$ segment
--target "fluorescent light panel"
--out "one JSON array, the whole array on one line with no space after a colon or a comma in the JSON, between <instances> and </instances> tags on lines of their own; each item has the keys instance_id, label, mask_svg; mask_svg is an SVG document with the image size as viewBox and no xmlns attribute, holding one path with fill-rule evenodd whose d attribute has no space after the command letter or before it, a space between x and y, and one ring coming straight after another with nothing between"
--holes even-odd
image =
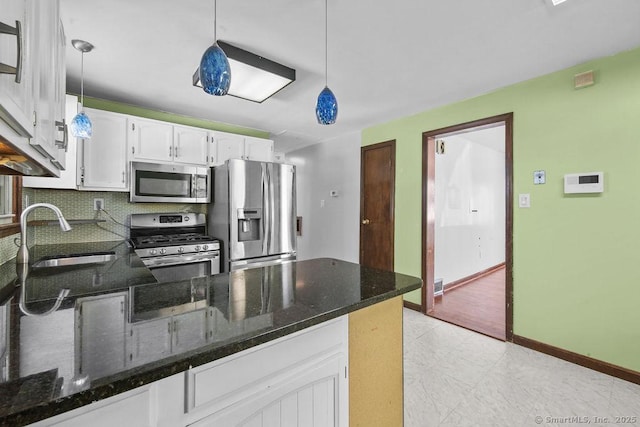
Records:
<instances>
[{"instance_id":1,"label":"fluorescent light panel","mask_svg":"<svg viewBox=\"0 0 640 427\"><path fill-rule=\"evenodd\" d=\"M295 70L255 54L218 40L218 44L226 54L231 68L231 85L227 94L240 98L260 103L272 96L295 80ZM196 69L193 78L193 86L202 87L199 78L199 69Z\"/></svg>"},{"instance_id":2,"label":"fluorescent light panel","mask_svg":"<svg viewBox=\"0 0 640 427\"><path fill-rule=\"evenodd\" d=\"M556 6L566 1L567 0L552 0L552 4L555 6Z\"/></svg>"}]
</instances>

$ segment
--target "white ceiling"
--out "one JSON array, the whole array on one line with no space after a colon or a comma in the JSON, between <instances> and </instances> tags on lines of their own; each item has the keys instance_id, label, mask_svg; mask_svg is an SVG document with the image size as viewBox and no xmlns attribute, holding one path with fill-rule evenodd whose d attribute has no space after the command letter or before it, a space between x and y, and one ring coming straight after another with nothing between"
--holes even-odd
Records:
<instances>
[{"instance_id":1,"label":"white ceiling","mask_svg":"<svg viewBox=\"0 0 640 427\"><path fill-rule=\"evenodd\" d=\"M213 41L213 0L61 0L62 16L68 41L77 38L92 42L97 48L85 56L85 95L168 112L269 131L279 151L287 151L363 129L373 125L488 92L524 80L640 46L640 0L570 0L553 8L550 0L400 0L390 1L354 0L328 0L329 77L328 84L338 99L339 111L336 125L320 126L315 119L315 99L324 86L324 0L218 0L218 38L296 69L298 80L261 105L229 96L215 98L190 84L202 54ZM79 93L80 55L68 42L67 55L68 92Z\"/></svg>"}]
</instances>

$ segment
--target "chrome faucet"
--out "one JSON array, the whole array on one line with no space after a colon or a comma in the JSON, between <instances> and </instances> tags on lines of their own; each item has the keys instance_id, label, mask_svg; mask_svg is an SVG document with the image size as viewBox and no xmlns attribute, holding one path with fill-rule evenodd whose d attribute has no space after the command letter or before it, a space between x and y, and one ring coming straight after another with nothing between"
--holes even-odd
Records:
<instances>
[{"instance_id":1,"label":"chrome faucet","mask_svg":"<svg viewBox=\"0 0 640 427\"><path fill-rule=\"evenodd\" d=\"M45 207L53 210L57 217L62 230L66 232L72 229L68 222L64 218L59 208L49 203L37 203L27 207L27 208L23 210L20 218L21 232L21 244L16 256L16 264L29 264L29 252L27 244L27 217L30 212L39 207Z\"/></svg>"}]
</instances>

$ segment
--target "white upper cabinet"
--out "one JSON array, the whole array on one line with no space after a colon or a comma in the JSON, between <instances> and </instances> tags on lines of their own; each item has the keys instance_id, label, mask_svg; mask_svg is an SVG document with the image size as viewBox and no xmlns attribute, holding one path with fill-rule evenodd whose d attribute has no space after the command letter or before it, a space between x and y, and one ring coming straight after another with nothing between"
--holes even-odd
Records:
<instances>
[{"instance_id":1,"label":"white upper cabinet","mask_svg":"<svg viewBox=\"0 0 640 427\"><path fill-rule=\"evenodd\" d=\"M64 59L65 36L59 17L60 11L59 0L0 0L0 133L5 140L49 173L58 176L60 169L65 169L64 160L65 129L63 121L64 115L65 68Z\"/></svg>"},{"instance_id":2,"label":"white upper cabinet","mask_svg":"<svg viewBox=\"0 0 640 427\"><path fill-rule=\"evenodd\" d=\"M274 158L273 154L274 152L274 142L270 140L246 136L245 138L244 149L244 159L249 160L272 162Z\"/></svg>"},{"instance_id":3,"label":"white upper cabinet","mask_svg":"<svg viewBox=\"0 0 640 427\"><path fill-rule=\"evenodd\" d=\"M154 120L132 117L129 121L128 131L129 143L133 160L171 162L173 159L173 125L171 124Z\"/></svg>"},{"instance_id":4,"label":"white upper cabinet","mask_svg":"<svg viewBox=\"0 0 640 427\"><path fill-rule=\"evenodd\" d=\"M73 189L77 188L76 178L77 172L77 147L80 141L68 134L68 138L66 149L60 147L59 150L64 155L64 159L61 163L65 163L65 170L61 170L60 177L23 177L23 187L42 188ZM64 123L69 123L77 113L78 109L78 102L77 97L70 95L66 95L65 100L66 118Z\"/></svg>"},{"instance_id":5,"label":"white upper cabinet","mask_svg":"<svg viewBox=\"0 0 640 427\"><path fill-rule=\"evenodd\" d=\"M207 165L209 131L202 129L184 126L173 125L174 139L173 158L174 162L179 163Z\"/></svg>"},{"instance_id":6,"label":"white upper cabinet","mask_svg":"<svg viewBox=\"0 0 640 427\"><path fill-rule=\"evenodd\" d=\"M91 120L93 125L92 139L80 140L78 158L78 188L84 190L109 191L128 191L128 176L127 141L127 115L85 108L85 112Z\"/></svg>"},{"instance_id":7,"label":"white upper cabinet","mask_svg":"<svg viewBox=\"0 0 640 427\"><path fill-rule=\"evenodd\" d=\"M209 132L203 129L171 124L155 120L138 118L130 118L128 131L129 135L129 143L132 159L147 162L176 163L203 165L207 165L207 149Z\"/></svg>"},{"instance_id":8,"label":"white upper cabinet","mask_svg":"<svg viewBox=\"0 0 640 427\"><path fill-rule=\"evenodd\" d=\"M229 159L240 159L273 162L274 142L270 140L222 132L215 131L211 139L209 151L210 155L210 165L213 166L222 164Z\"/></svg>"},{"instance_id":9,"label":"white upper cabinet","mask_svg":"<svg viewBox=\"0 0 640 427\"><path fill-rule=\"evenodd\" d=\"M33 93L35 102L33 115L35 126L35 133L29 142L38 152L52 160L57 160L58 154L58 147L56 143L57 129L56 125L57 97L56 90L60 89L56 82L62 69L58 68L58 53L57 44L59 40L59 30L60 26L59 13L59 3L55 1L34 1L33 14L37 24L31 37L33 54L32 59L36 71L32 74Z\"/></svg>"},{"instance_id":10,"label":"white upper cabinet","mask_svg":"<svg viewBox=\"0 0 640 427\"><path fill-rule=\"evenodd\" d=\"M57 40L55 52L56 57L55 72L59 78L55 78L54 93L54 120L54 140L57 150L56 157L50 161L61 170L65 170L68 158L67 154L69 147L69 135L67 123L73 119L73 115L67 120L67 103L65 70L66 46L66 37L62 23L59 20L57 31ZM72 167L75 167L75 161L73 161Z\"/></svg>"},{"instance_id":11,"label":"white upper cabinet","mask_svg":"<svg viewBox=\"0 0 640 427\"><path fill-rule=\"evenodd\" d=\"M212 166L223 164L226 160L234 158L243 158L244 154L244 135L231 134L223 132L213 132L213 137L211 138L210 155L210 162Z\"/></svg>"},{"instance_id":12,"label":"white upper cabinet","mask_svg":"<svg viewBox=\"0 0 640 427\"><path fill-rule=\"evenodd\" d=\"M32 3L25 0L0 0L0 26L2 27L0 35L0 64L8 72L0 74L0 118L16 131L18 135L28 138L32 136L34 131L33 118L33 100L31 78L33 65L31 59L33 43L31 39L34 34L38 24L34 20Z\"/></svg>"}]
</instances>

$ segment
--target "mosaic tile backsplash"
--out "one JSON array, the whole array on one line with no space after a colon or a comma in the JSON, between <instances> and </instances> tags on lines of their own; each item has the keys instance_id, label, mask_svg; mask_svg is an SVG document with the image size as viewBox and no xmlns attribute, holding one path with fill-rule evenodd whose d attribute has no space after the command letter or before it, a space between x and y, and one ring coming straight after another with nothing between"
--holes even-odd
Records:
<instances>
[{"instance_id":1,"label":"mosaic tile backsplash","mask_svg":"<svg viewBox=\"0 0 640 427\"><path fill-rule=\"evenodd\" d=\"M14 243L14 239L20 236L16 234L14 235L8 236L0 239L0 264L1 264L15 257L17 252L18 248Z\"/></svg>"},{"instance_id":2,"label":"mosaic tile backsplash","mask_svg":"<svg viewBox=\"0 0 640 427\"><path fill-rule=\"evenodd\" d=\"M34 235L28 237L38 244L48 244L122 240L128 238L129 234L128 226L130 213L194 212L199 213L206 213L207 204L134 203L129 203L129 193L113 192L92 192L69 190L31 189L24 188L25 205L37 203L50 203L60 208L66 220L104 220L104 222L85 224L72 224L73 230L64 233L59 227L57 222L52 225L31 227L34 231ZM28 220L56 220L55 214L51 210L42 208L33 211L29 216ZM104 212L93 210L93 203L94 197L104 199Z\"/></svg>"}]
</instances>

